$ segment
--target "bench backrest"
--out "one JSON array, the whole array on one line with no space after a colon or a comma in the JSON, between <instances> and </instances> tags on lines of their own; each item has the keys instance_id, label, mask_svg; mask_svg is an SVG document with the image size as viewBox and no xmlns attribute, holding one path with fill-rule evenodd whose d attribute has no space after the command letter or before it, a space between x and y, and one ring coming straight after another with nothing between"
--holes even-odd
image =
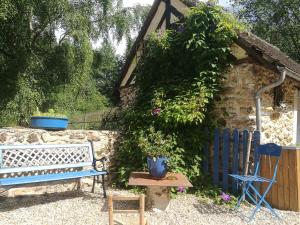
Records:
<instances>
[{"instance_id":1,"label":"bench backrest","mask_svg":"<svg viewBox=\"0 0 300 225\"><path fill-rule=\"evenodd\" d=\"M91 166L93 162L93 151L91 142L84 144L73 144L51 145L14 145L0 146L0 174L31 171L40 170L63 169L68 168L73 168L87 166Z\"/></svg>"}]
</instances>

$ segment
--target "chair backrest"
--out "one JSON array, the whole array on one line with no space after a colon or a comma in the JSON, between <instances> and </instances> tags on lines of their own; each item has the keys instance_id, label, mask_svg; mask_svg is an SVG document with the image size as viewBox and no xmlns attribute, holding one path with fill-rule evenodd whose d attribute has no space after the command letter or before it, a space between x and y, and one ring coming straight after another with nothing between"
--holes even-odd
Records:
<instances>
[{"instance_id":1,"label":"chair backrest","mask_svg":"<svg viewBox=\"0 0 300 225\"><path fill-rule=\"evenodd\" d=\"M92 166L93 160L93 154L92 143L87 143L83 144L74 144L52 145L4 145L0 146L0 174L24 172L40 170L48 170L57 169L74 168L86 166Z\"/></svg>"},{"instance_id":2,"label":"chair backrest","mask_svg":"<svg viewBox=\"0 0 300 225\"><path fill-rule=\"evenodd\" d=\"M272 179L275 179L277 171L278 163L281 154L282 148L282 147L274 143L269 143L267 144L259 145L255 150L255 157L254 155L255 161L255 171L254 175L258 175L260 167L261 159L262 156L265 155L269 157L274 157L276 158L276 162Z\"/></svg>"},{"instance_id":3,"label":"chair backrest","mask_svg":"<svg viewBox=\"0 0 300 225\"><path fill-rule=\"evenodd\" d=\"M113 213L139 213L139 224L141 225L145 225L146 223L146 221L144 217L145 203L145 198L144 194L142 194L138 196L117 196L109 195L108 198L108 203L109 221L109 225L113 225L114 223ZM113 201L139 201L139 209L137 210L133 210L132 209L126 210L115 210L114 207Z\"/></svg>"}]
</instances>

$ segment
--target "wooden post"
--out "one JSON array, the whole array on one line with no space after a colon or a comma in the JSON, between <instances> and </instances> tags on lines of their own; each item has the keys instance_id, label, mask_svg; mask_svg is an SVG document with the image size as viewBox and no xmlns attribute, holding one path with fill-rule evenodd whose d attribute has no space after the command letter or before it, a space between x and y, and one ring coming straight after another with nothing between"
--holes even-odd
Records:
<instances>
[{"instance_id":1,"label":"wooden post","mask_svg":"<svg viewBox=\"0 0 300 225\"><path fill-rule=\"evenodd\" d=\"M113 225L113 197L114 196L110 195L108 197L108 203L109 217L109 225Z\"/></svg>"},{"instance_id":2,"label":"wooden post","mask_svg":"<svg viewBox=\"0 0 300 225\"><path fill-rule=\"evenodd\" d=\"M250 154L252 139L252 134L253 133L249 132L248 137L247 148L245 158L244 170L244 174L242 175L246 175L248 174L249 162ZM245 183L243 186L244 189L245 185ZM255 197L256 199L256 196Z\"/></svg>"},{"instance_id":3,"label":"wooden post","mask_svg":"<svg viewBox=\"0 0 300 225\"><path fill-rule=\"evenodd\" d=\"M249 136L249 132L248 130L244 130L243 132L242 143L243 161L242 168L242 175L245 175L246 173L245 171L246 167L247 152L248 144Z\"/></svg>"},{"instance_id":4,"label":"wooden post","mask_svg":"<svg viewBox=\"0 0 300 225\"><path fill-rule=\"evenodd\" d=\"M248 137L247 149L246 153L245 164L244 175L247 175L248 174L249 164L250 153L252 140L252 134L250 131Z\"/></svg>"},{"instance_id":5,"label":"wooden post","mask_svg":"<svg viewBox=\"0 0 300 225\"><path fill-rule=\"evenodd\" d=\"M144 225L144 218L145 202L145 198L144 194L141 194L140 197L140 225Z\"/></svg>"}]
</instances>

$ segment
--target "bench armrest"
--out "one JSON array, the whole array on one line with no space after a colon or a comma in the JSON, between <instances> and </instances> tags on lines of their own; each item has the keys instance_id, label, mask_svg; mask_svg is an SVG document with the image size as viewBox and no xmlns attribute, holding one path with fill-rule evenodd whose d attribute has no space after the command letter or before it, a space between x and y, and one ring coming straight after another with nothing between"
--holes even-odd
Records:
<instances>
[{"instance_id":1,"label":"bench armrest","mask_svg":"<svg viewBox=\"0 0 300 225\"><path fill-rule=\"evenodd\" d=\"M103 157L99 159L94 159L97 161L101 161L102 162L107 161L107 157L103 156L105 157Z\"/></svg>"}]
</instances>

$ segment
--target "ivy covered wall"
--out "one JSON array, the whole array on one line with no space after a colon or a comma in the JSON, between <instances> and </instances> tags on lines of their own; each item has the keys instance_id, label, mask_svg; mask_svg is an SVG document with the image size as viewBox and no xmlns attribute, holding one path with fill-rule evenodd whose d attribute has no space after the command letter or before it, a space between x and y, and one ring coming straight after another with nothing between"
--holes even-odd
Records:
<instances>
[{"instance_id":1,"label":"ivy covered wall","mask_svg":"<svg viewBox=\"0 0 300 225\"><path fill-rule=\"evenodd\" d=\"M246 63L236 64L224 75L225 78L222 82L223 89L219 96L215 101L215 113L218 126L221 127L255 130L256 126L255 106L254 97L255 92L261 87L266 85L276 79L278 79L278 75L266 68L253 62L244 62ZM273 89L264 93L262 97L262 130L263 134L262 139L263 143L274 142L283 145L294 145L296 142L297 105L298 86L300 88L300 82L288 77L282 86L284 95L283 96L282 107L274 106L274 91ZM122 107L125 108L133 104L136 96L133 86L120 89L121 103Z\"/></svg>"},{"instance_id":2,"label":"ivy covered wall","mask_svg":"<svg viewBox=\"0 0 300 225\"><path fill-rule=\"evenodd\" d=\"M233 60L230 47L237 38L237 31L244 28L231 14L224 12L222 8L203 3L196 7L191 9L185 20L177 24L177 28L163 32L152 33L144 44L144 52L134 72L136 79L136 89L121 89L122 105L127 108L124 112L123 123L120 127L122 138L120 145L116 153L116 184L126 185L130 171L140 171L146 169L146 156L152 155L159 156L169 155L168 166L170 171L183 173L187 176L196 188L203 184L204 175L201 170L201 162L203 158L202 147L207 141L203 131L207 128L213 128L216 122L211 114L214 104L213 100L221 90L220 82L222 81L224 72L229 69ZM155 152L148 152L144 149L148 149Z\"/></svg>"}]
</instances>

